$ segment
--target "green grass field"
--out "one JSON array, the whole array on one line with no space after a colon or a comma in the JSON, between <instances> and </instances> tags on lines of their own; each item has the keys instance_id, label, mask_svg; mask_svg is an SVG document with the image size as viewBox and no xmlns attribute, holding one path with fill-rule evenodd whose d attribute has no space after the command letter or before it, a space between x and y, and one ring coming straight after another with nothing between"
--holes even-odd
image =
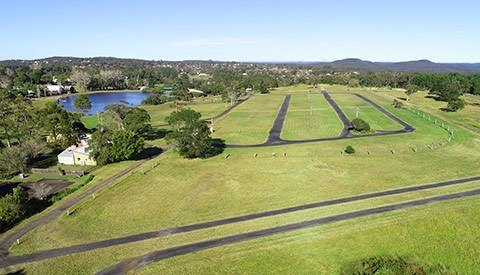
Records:
<instances>
[{"instance_id":1,"label":"green grass field","mask_svg":"<svg viewBox=\"0 0 480 275\"><path fill-rule=\"evenodd\" d=\"M260 94L249 100L249 102L240 106L224 118L214 123L214 127L215 131L213 137L217 138L221 138L225 140L227 144L258 144L263 143L267 139L269 131L277 115L279 109L284 99L284 95L274 93L264 95Z\"/></svg>"},{"instance_id":2,"label":"green grass field","mask_svg":"<svg viewBox=\"0 0 480 275\"><path fill-rule=\"evenodd\" d=\"M390 107L391 101L359 88L362 93L417 129L413 132L401 135L369 137L317 143L246 149L226 149L227 159L223 154L209 159L187 160L170 151L151 161L76 206L76 215L60 217L51 223L40 227L23 237L20 244L11 246L11 254L20 254L195 223L337 198L479 175L480 171L480 137L454 124L455 138L447 144L448 133L438 125L431 123L408 110ZM279 273L336 274L345 263L356 259L385 254L407 255L446 265L461 274L472 274L480 268L478 238L480 199L471 197L316 227L178 257L148 266L139 272L143 274ZM360 201L280 215L87 252L18 266L31 274L59 273L72 274L91 274L122 260L160 249L280 225L385 205L479 188L480 181L466 184ZM311 94L309 99L307 86L281 87L268 95L258 95L215 124L215 137L224 138L228 143L251 144L264 142L286 93L292 93L292 98L282 137L303 139L314 135L333 134L335 127L341 128L341 123L320 94ZM362 108L361 114L367 113L366 120L380 130L387 130L393 122L383 120L383 114L371 107ZM131 163L122 163L95 170L96 177L83 190ZM356 97L339 95L339 107L357 106ZM295 115L311 105L316 106L311 119ZM354 156L340 154L348 144L358 150ZM346 87L334 86L326 90L345 91ZM332 125L311 130L310 125ZM303 119L310 122L300 124Z\"/></svg>"},{"instance_id":3,"label":"green grass field","mask_svg":"<svg viewBox=\"0 0 480 275\"><path fill-rule=\"evenodd\" d=\"M343 126L335 112L324 98L324 96L317 91L312 90L307 92L303 91L297 91L292 88L292 96L290 102L290 104L281 135L281 138L288 140L300 140L338 136L342 130Z\"/></svg>"},{"instance_id":4,"label":"green grass field","mask_svg":"<svg viewBox=\"0 0 480 275\"><path fill-rule=\"evenodd\" d=\"M219 114L229 107L229 105L227 105L218 97L209 97L207 98L200 98L186 103L185 108L189 108L201 113L202 113L202 118L207 118L212 117ZM171 114L175 110L170 103L166 103L159 105L143 105L139 107L146 110L147 110L151 117L152 126L156 126L166 124L165 118Z\"/></svg>"},{"instance_id":5,"label":"green grass field","mask_svg":"<svg viewBox=\"0 0 480 275\"><path fill-rule=\"evenodd\" d=\"M364 101L356 96L352 94L340 94L336 93L331 95L332 97L350 120L356 119L357 109L358 111L358 117L370 124L372 130L399 130L404 128L401 125L393 121L378 110L373 106Z\"/></svg>"}]
</instances>

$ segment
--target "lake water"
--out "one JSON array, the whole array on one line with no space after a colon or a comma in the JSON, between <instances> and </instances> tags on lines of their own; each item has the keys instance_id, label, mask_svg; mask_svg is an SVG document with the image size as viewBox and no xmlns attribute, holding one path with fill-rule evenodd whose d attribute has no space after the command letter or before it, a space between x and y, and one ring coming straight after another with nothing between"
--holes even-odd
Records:
<instances>
[{"instance_id":1,"label":"lake water","mask_svg":"<svg viewBox=\"0 0 480 275\"><path fill-rule=\"evenodd\" d=\"M146 99L149 95L149 93L137 92L98 92L100 93L88 94L87 93L87 97L91 100L92 108L86 114L94 114L98 112L103 112L105 107L108 105L122 102L126 102L126 106L131 106L129 107L140 105L142 100ZM73 103L77 95L71 95L73 96L66 97L60 100L59 104L66 110L74 110L81 111L74 107Z\"/></svg>"}]
</instances>

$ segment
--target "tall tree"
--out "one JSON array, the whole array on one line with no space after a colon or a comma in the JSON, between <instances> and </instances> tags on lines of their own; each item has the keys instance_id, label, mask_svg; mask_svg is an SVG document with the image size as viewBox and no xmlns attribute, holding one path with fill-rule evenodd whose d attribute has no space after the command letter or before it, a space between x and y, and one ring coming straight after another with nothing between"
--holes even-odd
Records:
<instances>
[{"instance_id":1,"label":"tall tree","mask_svg":"<svg viewBox=\"0 0 480 275\"><path fill-rule=\"evenodd\" d=\"M71 78L70 76L71 79L76 85L79 92L85 92L89 83L92 78L91 74L89 73L85 70L75 69L72 73Z\"/></svg>"},{"instance_id":2,"label":"tall tree","mask_svg":"<svg viewBox=\"0 0 480 275\"><path fill-rule=\"evenodd\" d=\"M169 143L174 145L177 152L182 156L186 158L205 158L210 157L219 153L219 150L215 147L213 139L210 136L210 131L206 122L199 120L202 114L186 108L185 110L175 111L167 118L167 122L173 127L173 131L166 136Z\"/></svg>"},{"instance_id":3,"label":"tall tree","mask_svg":"<svg viewBox=\"0 0 480 275\"><path fill-rule=\"evenodd\" d=\"M79 94L75 99L73 103L75 108L81 109L84 114L90 109L91 109L92 105L90 100L87 95L83 94Z\"/></svg>"},{"instance_id":4,"label":"tall tree","mask_svg":"<svg viewBox=\"0 0 480 275\"><path fill-rule=\"evenodd\" d=\"M48 102L43 108L38 111L38 117L40 126L46 131L55 142L58 142L61 147L67 147L74 143L77 138L77 134L74 125L79 123L79 115L77 114L70 113L54 102Z\"/></svg>"}]
</instances>

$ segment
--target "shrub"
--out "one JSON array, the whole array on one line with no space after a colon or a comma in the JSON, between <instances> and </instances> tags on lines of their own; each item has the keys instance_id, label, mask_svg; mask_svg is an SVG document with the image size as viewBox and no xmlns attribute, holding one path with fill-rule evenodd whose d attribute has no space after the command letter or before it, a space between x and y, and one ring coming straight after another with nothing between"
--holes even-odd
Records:
<instances>
[{"instance_id":1,"label":"shrub","mask_svg":"<svg viewBox=\"0 0 480 275\"><path fill-rule=\"evenodd\" d=\"M457 99L452 100L448 102L447 106L447 110L453 112L457 111L458 110L463 109L466 105L466 101L462 99L457 98Z\"/></svg>"},{"instance_id":2,"label":"shrub","mask_svg":"<svg viewBox=\"0 0 480 275\"><path fill-rule=\"evenodd\" d=\"M414 259L409 257L393 256L375 256L373 257L359 260L348 264L343 267L340 273L345 275L350 274L361 274L365 275L382 274L409 275L445 274L455 274L445 267L439 264L434 264L418 259Z\"/></svg>"},{"instance_id":3,"label":"shrub","mask_svg":"<svg viewBox=\"0 0 480 275\"><path fill-rule=\"evenodd\" d=\"M60 191L52 196L50 199L50 202L54 203L61 200L61 199L74 192L78 190L82 187L89 183L89 182L93 180L94 177L95 176L90 174L86 180L82 183L75 185L74 186L65 188Z\"/></svg>"},{"instance_id":4,"label":"shrub","mask_svg":"<svg viewBox=\"0 0 480 275\"><path fill-rule=\"evenodd\" d=\"M363 120L359 118L355 118L355 119L351 121L352 126L355 131L362 132L369 132L370 130L371 129L369 124Z\"/></svg>"},{"instance_id":5,"label":"shrub","mask_svg":"<svg viewBox=\"0 0 480 275\"><path fill-rule=\"evenodd\" d=\"M21 187L17 187L13 189L13 194L8 194L1 198L0 199L0 232L4 232L21 220L27 215L28 207L28 195L26 191Z\"/></svg>"},{"instance_id":6,"label":"shrub","mask_svg":"<svg viewBox=\"0 0 480 275\"><path fill-rule=\"evenodd\" d=\"M157 105L162 104L168 101L169 100L168 97L163 94L158 92L153 92L155 93L151 93L148 97L142 101L142 105Z\"/></svg>"},{"instance_id":7,"label":"shrub","mask_svg":"<svg viewBox=\"0 0 480 275\"><path fill-rule=\"evenodd\" d=\"M400 101L396 99L395 98L392 104L393 107L402 109L403 107L404 109L404 104Z\"/></svg>"},{"instance_id":8,"label":"shrub","mask_svg":"<svg viewBox=\"0 0 480 275\"><path fill-rule=\"evenodd\" d=\"M346 147L344 151L345 151L345 153L349 154L353 154L355 153L355 149L351 146L350 145Z\"/></svg>"}]
</instances>

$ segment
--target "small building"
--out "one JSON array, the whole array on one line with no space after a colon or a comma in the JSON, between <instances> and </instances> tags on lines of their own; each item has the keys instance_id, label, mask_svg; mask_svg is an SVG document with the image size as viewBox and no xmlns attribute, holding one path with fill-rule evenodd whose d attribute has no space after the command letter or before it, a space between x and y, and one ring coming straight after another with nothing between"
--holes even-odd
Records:
<instances>
[{"instance_id":1,"label":"small building","mask_svg":"<svg viewBox=\"0 0 480 275\"><path fill-rule=\"evenodd\" d=\"M90 157L90 152L88 142L87 140L82 140L76 145L70 146L58 155L58 163L68 165L83 165L81 166L89 165L93 166L97 165L96 161Z\"/></svg>"},{"instance_id":2,"label":"small building","mask_svg":"<svg viewBox=\"0 0 480 275\"><path fill-rule=\"evenodd\" d=\"M198 94L203 94L204 92L200 90L194 89L190 89L189 87L188 92L193 94L195 93Z\"/></svg>"},{"instance_id":3,"label":"small building","mask_svg":"<svg viewBox=\"0 0 480 275\"><path fill-rule=\"evenodd\" d=\"M46 87L47 91L53 94L54 93L59 95L63 93L64 89L63 86L59 85L46 85Z\"/></svg>"}]
</instances>

